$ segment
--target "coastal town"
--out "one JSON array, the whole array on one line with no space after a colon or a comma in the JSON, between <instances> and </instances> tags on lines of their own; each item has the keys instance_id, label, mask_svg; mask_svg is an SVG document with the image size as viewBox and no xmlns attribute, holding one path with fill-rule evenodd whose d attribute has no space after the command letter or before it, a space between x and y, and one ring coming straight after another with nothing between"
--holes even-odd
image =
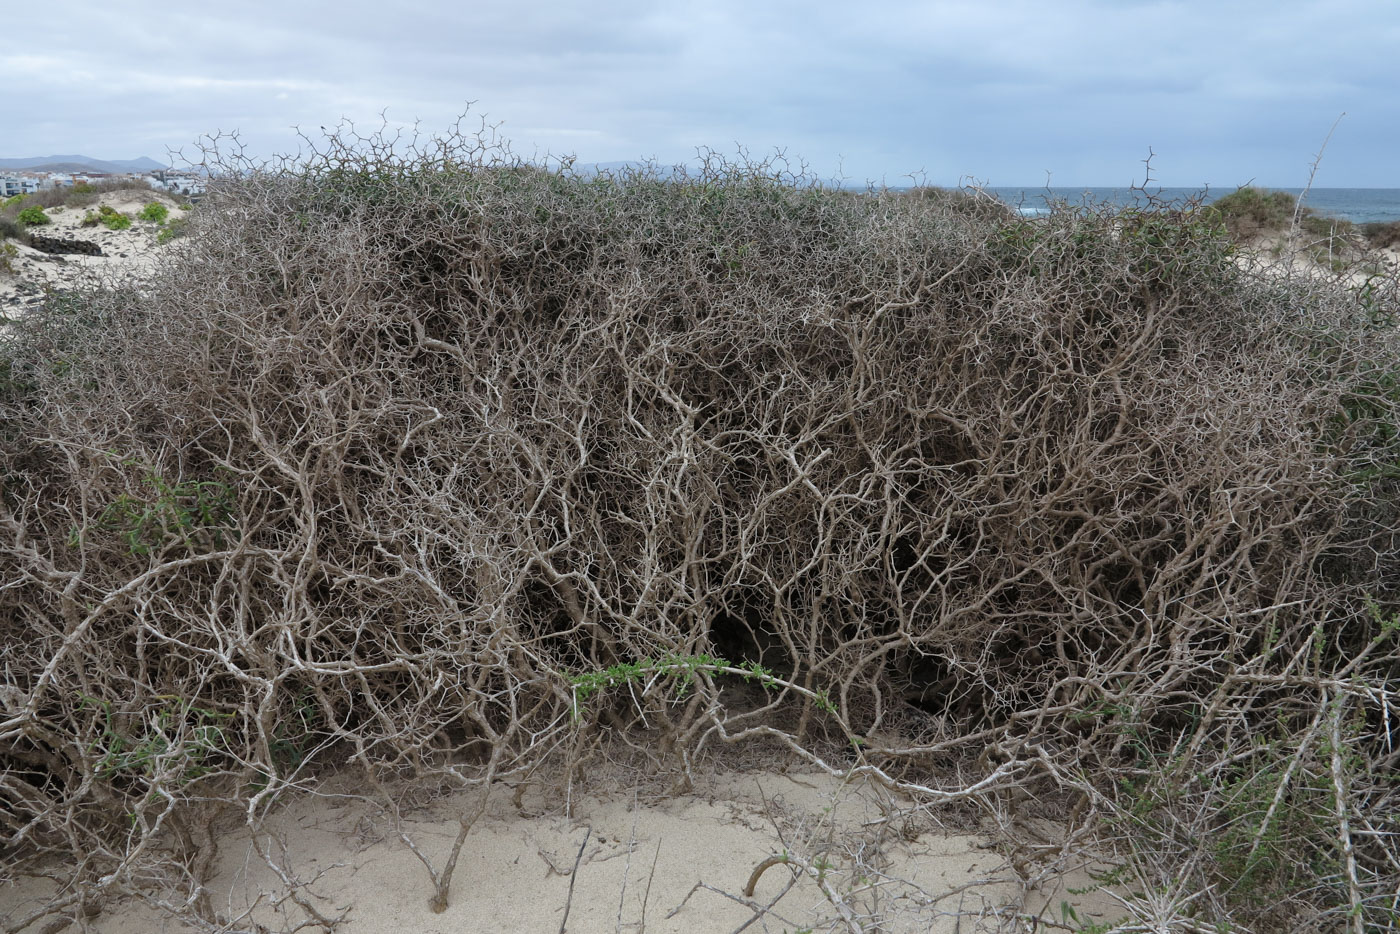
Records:
<instances>
[{"instance_id":1,"label":"coastal town","mask_svg":"<svg viewBox=\"0 0 1400 934\"><path fill-rule=\"evenodd\" d=\"M69 188L79 185L95 185L121 180L144 180L153 190L195 198L203 194L206 182L205 178L192 172L161 169L142 172L111 173L90 171L52 170L38 168L25 170L9 169L0 171L0 200L20 195L33 194L46 189Z\"/></svg>"}]
</instances>

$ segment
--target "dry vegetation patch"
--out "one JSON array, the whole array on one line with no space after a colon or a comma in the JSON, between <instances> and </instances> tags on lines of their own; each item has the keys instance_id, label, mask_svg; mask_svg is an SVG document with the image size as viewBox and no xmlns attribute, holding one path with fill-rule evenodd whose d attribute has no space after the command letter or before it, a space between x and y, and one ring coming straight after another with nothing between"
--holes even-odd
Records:
<instances>
[{"instance_id":1,"label":"dry vegetation patch","mask_svg":"<svg viewBox=\"0 0 1400 934\"><path fill-rule=\"evenodd\" d=\"M486 793L491 785L583 781L602 756L624 754L684 787L726 746L747 744L897 789L929 807L967 801L995 816L1023 874L1090 846L1137 892L1124 914L1159 913L1162 924L1381 925L1396 919L1397 480L1395 290L1249 276L1234 265L1231 242L1197 211L1057 212L1042 221L1016 218L978 197L831 192L771 165L711 161L689 178L541 171L477 140L452 137L398 156L385 140L337 136L295 165L230 166L194 219L187 249L144 291L91 291L52 302L9 334L0 384L0 618L4 618L0 817L12 867L58 855L69 871L49 911L73 911L109 890L159 888L210 926L233 923L206 900L218 819L262 820L273 805L348 767L385 814L398 815L404 785ZM422 851L425 905L448 906L454 865L481 809L465 806L454 846ZM879 929L838 913L835 929Z\"/></svg>"},{"instance_id":2,"label":"dry vegetation patch","mask_svg":"<svg viewBox=\"0 0 1400 934\"><path fill-rule=\"evenodd\" d=\"M1400 224L1371 223L1361 224L1319 213L1288 192L1243 187L1199 209L1204 221L1219 224L1225 233L1269 266L1280 259L1288 266L1301 259L1306 271L1327 278L1335 278L1346 284L1360 284L1375 276L1394 278L1400 258L1394 249L1400 241Z\"/></svg>"}]
</instances>

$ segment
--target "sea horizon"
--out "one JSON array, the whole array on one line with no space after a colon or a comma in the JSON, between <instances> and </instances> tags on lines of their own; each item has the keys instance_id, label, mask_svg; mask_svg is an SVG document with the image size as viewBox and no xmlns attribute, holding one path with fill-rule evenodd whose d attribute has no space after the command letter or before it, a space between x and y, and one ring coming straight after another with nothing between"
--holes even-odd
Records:
<instances>
[{"instance_id":1,"label":"sea horizon","mask_svg":"<svg viewBox=\"0 0 1400 934\"><path fill-rule=\"evenodd\" d=\"M1145 190L1124 186L1042 186L987 186L982 189L1031 217L1048 213L1050 203L1127 205L1144 202L1148 195L1169 203L1198 198L1208 204L1235 191L1238 187L1207 188L1203 186L1183 187L1149 186ZM1305 206L1317 213L1359 224L1400 221L1400 188L1304 187L1276 187L1256 185L1259 189L1284 192L1303 198Z\"/></svg>"}]
</instances>

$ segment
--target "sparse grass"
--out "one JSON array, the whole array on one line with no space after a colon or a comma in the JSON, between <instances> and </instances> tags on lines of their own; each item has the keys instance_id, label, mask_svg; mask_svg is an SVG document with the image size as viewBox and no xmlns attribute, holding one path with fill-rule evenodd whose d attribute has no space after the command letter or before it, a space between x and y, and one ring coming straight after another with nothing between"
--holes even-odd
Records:
<instances>
[{"instance_id":1,"label":"sparse grass","mask_svg":"<svg viewBox=\"0 0 1400 934\"><path fill-rule=\"evenodd\" d=\"M14 275L18 272L15 263L19 255L18 249L14 243L6 241L0 243L0 274Z\"/></svg>"},{"instance_id":2,"label":"sparse grass","mask_svg":"<svg viewBox=\"0 0 1400 934\"><path fill-rule=\"evenodd\" d=\"M1357 231L1357 227L1350 221L1343 219L1330 217L1313 213L1305 213L1299 222L1300 229L1305 233L1318 238L1350 239Z\"/></svg>"}]
</instances>

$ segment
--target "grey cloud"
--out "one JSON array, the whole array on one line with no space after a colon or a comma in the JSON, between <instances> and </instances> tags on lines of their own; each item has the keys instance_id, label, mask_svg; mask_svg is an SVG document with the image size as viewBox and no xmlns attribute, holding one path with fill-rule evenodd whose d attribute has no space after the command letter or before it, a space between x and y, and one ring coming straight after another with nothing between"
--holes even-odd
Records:
<instances>
[{"instance_id":1,"label":"grey cloud","mask_svg":"<svg viewBox=\"0 0 1400 934\"><path fill-rule=\"evenodd\" d=\"M717 1L701 4L535 2L289 3L254 2L197 13L139 0L114 9L61 0L32 21L32 35L0 57L0 79L19 103L8 118L6 156L87 150L98 156L158 155L215 129L238 128L252 149L269 154L296 146L291 126L333 125L342 115L363 123L421 121L426 131L445 126L474 99L521 151L575 152L587 162L654 156L665 162L687 159L698 146L784 147L820 171L894 180L921 167L945 184L967 174L1001 184L1038 183L1047 169L1066 184L1119 183L1138 171L1150 145L1163 182L1231 184L1252 176L1268 184L1297 184L1332 119L1348 110L1325 164L1324 184L1393 185L1390 154L1400 142L1397 70L1389 53L1400 40L1400 10L1386 0L1322 0L1125 2L1121 0L920 0L851 4Z\"/></svg>"}]
</instances>

